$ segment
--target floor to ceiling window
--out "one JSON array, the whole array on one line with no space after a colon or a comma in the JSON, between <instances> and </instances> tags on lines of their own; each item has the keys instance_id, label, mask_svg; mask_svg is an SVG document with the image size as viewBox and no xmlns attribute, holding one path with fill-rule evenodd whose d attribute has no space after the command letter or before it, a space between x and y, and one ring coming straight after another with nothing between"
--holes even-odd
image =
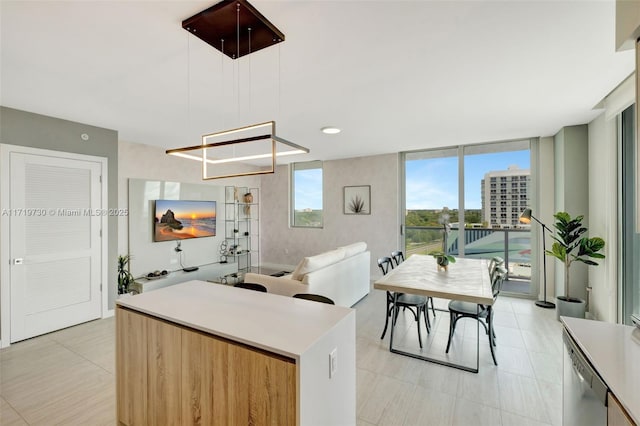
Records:
<instances>
[{"instance_id":1,"label":"floor to ceiling window","mask_svg":"<svg viewBox=\"0 0 640 426\"><path fill-rule=\"evenodd\" d=\"M414 254L424 254L441 249L443 241L442 228L439 222L444 207L450 211L449 221L455 225L458 220L458 204L459 200L458 181L458 159L457 148L449 149L414 152L404 154L405 186L405 213L404 217L405 241L405 252L407 256ZM455 237L450 236L447 241L456 241Z\"/></svg>"},{"instance_id":2,"label":"floor to ceiling window","mask_svg":"<svg viewBox=\"0 0 640 426\"><path fill-rule=\"evenodd\" d=\"M621 293L622 321L630 325L630 314L640 314L640 264L638 260L640 256L640 222L638 215L637 206L638 190L636 176L637 171L636 160L638 153L635 141L635 107L631 106L622 112L620 122L621 166L620 170L621 186L621 247L621 262L622 266L621 273Z\"/></svg>"},{"instance_id":3,"label":"floor to ceiling window","mask_svg":"<svg viewBox=\"0 0 640 426\"><path fill-rule=\"evenodd\" d=\"M443 239L442 224L443 211L448 214L451 228L446 240L446 249L451 255L489 259L496 256L504 258L509 272L509 279L504 288L508 292L531 295L531 250L529 225L520 225L519 214L530 204L531 191L530 160L530 140L505 142L404 153L404 237L407 256L416 253L425 254L442 248Z\"/></svg>"}]
</instances>

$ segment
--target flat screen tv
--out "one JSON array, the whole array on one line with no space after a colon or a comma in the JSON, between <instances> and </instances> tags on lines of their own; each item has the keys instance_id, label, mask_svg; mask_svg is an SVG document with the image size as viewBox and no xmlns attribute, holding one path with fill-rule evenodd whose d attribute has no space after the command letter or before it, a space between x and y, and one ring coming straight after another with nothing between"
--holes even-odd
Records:
<instances>
[{"instance_id":1,"label":"flat screen tv","mask_svg":"<svg viewBox=\"0 0 640 426\"><path fill-rule=\"evenodd\" d=\"M157 242L216 236L216 201L165 200L155 200L154 225L154 241Z\"/></svg>"}]
</instances>

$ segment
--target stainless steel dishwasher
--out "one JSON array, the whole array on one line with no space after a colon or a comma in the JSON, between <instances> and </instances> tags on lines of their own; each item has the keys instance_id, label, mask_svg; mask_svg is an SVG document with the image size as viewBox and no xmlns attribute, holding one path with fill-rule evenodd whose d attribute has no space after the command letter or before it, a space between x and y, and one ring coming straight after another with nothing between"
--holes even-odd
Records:
<instances>
[{"instance_id":1,"label":"stainless steel dishwasher","mask_svg":"<svg viewBox=\"0 0 640 426\"><path fill-rule=\"evenodd\" d=\"M593 425L603 426L607 425L607 386L590 364L578 346L564 328L563 333L564 348L563 371L563 426L584 426Z\"/></svg>"}]
</instances>

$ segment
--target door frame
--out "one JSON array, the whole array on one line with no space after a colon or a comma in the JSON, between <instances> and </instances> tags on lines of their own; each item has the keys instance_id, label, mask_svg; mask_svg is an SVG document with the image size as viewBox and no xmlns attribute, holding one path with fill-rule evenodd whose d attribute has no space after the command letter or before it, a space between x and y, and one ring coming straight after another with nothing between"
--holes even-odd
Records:
<instances>
[{"instance_id":1,"label":"door frame","mask_svg":"<svg viewBox=\"0 0 640 426\"><path fill-rule=\"evenodd\" d=\"M86 161L101 163L101 199L102 209L108 211L108 159L103 157L44 149L6 144L0 144L0 235L8 236L10 229L9 216L1 214L2 210L10 207L10 153L18 153ZM9 347L11 339L10 254L10 238L1 238L0 243L0 348ZM108 227L108 215L104 214L100 216L101 234L101 257L100 261L101 269L100 277L101 283L101 319L110 316L108 308Z\"/></svg>"}]
</instances>

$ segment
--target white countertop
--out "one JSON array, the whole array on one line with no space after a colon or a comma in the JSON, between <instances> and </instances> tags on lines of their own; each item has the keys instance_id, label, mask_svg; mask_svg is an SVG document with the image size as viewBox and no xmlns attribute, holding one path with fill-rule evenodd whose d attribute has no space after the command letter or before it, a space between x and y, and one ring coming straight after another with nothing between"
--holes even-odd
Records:
<instances>
[{"instance_id":1,"label":"white countertop","mask_svg":"<svg viewBox=\"0 0 640 426\"><path fill-rule=\"evenodd\" d=\"M565 317L561 317L563 323L568 331L609 388L636 423L640 425L640 330L636 327L589 320Z\"/></svg>"},{"instance_id":2,"label":"white countertop","mask_svg":"<svg viewBox=\"0 0 640 426\"><path fill-rule=\"evenodd\" d=\"M128 308L195 329L292 358L297 359L321 337L342 320L350 315L355 315L355 310L322 303L254 291L201 281L191 281L116 300L117 305Z\"/></svg>"},{"instance_id":3,"label":"white countertop","mask_svg":"<svg viewBox=\"0 0 640 426\"><path fill-rule=\"evenodd\" d=\"M374 283L374 288L384 290L458 300L488 305L494 304L493 295L486 261L478 259L460 258L454 263L450 263L447 271L438 270L435 257L428 255L420 255L414 254L386 275Z\"/></svg>"}]
</instances>

